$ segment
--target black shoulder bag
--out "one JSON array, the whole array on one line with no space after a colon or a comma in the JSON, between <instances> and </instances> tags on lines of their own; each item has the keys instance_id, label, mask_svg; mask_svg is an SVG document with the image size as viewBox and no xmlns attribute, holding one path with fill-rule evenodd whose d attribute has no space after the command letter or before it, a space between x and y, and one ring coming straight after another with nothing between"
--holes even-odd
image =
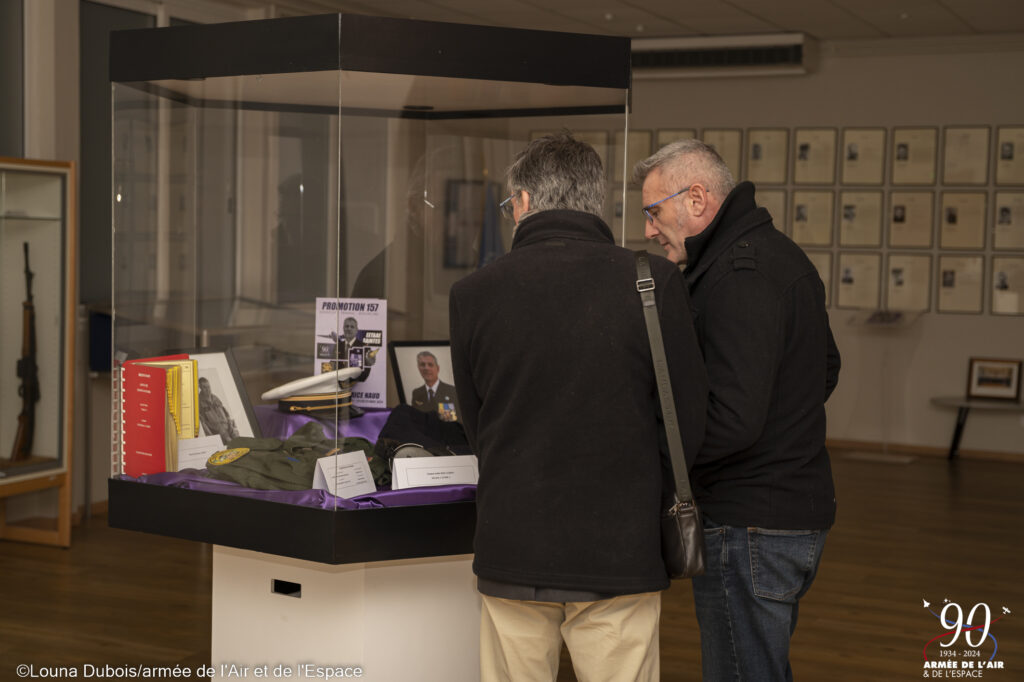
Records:
<instances>
[{"instance_id":1,"label":"black shoulder bag","mask_svg":"<svg viewBox=\"0 0 1024 682\"><path fill-rule=\"evenodd\" d=\"M672 579L689 578L703 574L705 569L705 540L700 514L692 495L668 370L660 324L657 312L654 291L655 287L647 251L641 250L635 253L637 272L636 286L641 298L651 350L663 419L669 448L676 489L667 508L663 510L661 518L661 539L663 560L668 574Z\"/></svg>"}]
</instances>

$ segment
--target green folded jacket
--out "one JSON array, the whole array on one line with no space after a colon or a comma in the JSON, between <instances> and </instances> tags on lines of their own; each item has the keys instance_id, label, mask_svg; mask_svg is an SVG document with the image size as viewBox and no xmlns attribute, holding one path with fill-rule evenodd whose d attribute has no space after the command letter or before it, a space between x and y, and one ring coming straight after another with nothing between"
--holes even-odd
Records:
<instances>
[{"instance_id":1,"label":"green folded jacket","mask_svg":"<svg viewBox=\"0 0 1024 682\"><path fill-rule=\"evenodd\" d=\"M211 478L235 482L252 489L271 490L303 490L311 488L317 460L329 454L362 451L370 458L373 454L373 446L368 440L361 438L344 438L337 441L325 437L321 424L311 422L304 425L285 441L269 438L236 437L227 444L228 449L248 449L245 453L222 464L207 462L207 472ZM371 472L374 467L371 460Z\"/></svg>"}]
</instances>

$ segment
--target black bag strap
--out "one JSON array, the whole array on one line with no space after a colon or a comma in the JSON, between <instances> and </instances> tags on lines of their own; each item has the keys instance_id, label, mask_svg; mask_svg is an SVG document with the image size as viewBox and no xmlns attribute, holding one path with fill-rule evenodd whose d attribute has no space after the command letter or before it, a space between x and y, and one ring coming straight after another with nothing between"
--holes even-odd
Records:
<instances>
[{"instance_id":1,"label":"black bag strap","mask_svg":"<svg viewBox=\"0 0 1024 682\"><path fill-rule=\"evenodd\" d=\"M676 485L676 496L681 503L692 503L693 497L689 481L686 462L668 370L660 322L658 317L654 292L655 284L651 271L648 253L644 250L635 251L635 256L638 278L635 285L640 294L651 350L662 413Z\"/></svg>"}]
</instances>

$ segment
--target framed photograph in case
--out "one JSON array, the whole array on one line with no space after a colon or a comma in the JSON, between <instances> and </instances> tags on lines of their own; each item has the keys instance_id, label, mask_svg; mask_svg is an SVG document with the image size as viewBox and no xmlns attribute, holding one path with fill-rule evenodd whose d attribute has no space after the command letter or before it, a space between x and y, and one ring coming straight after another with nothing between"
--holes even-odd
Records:
<instances>
[{"instance_id":1,"label":"framed photograph in case","mask_svg":"<svg viewBox=\"0 0 1024 682\"><path fill-rule=\"evenodd\" d=\"M967 399L979 399L1019 401L1021 394L1021 377L1022 361L1018 359L1000 359L971 357L969 361L968 381L966 395Z\"/></svg>"},{"instance_id":2,"label":"framed photograph in case","mask_svg":"<svg viewBox=\"0 0 1024 682\"><path fill-rule=\"evenodd\" d=\"M786 190L766 190L756 189L756 202L758 206L766 208L772 216L775 227L781 231L786 231L788 226L786 219Z\"/></svg>"},{"instance_id":3,"label":"framed photograph in case","mask_svg":"<svg viewBox=\"0 0 1024 682\"><path fill-rule=\"evenodd\" d=\"M831 288L832 258L832 253L829 251L806 250L805 253L817 270L824 286L825 292L825 304L827 308L831 304L830 296Z\"/></svg>"},{"instance_id":4,"label":"framed photograph in case","mask_svg":"<svg viewBox=\"0 0 1024 682\"><path fill-rule=\"evenodd\" d=\"M928 248L932 247L934 192L917 192L895 191L890 195L889 230L888 246L895 248Z\"/></svg>"},{"instance_id":5,"label":"framed photograph in case","mask_svg":"<svg viewBox=\"0 0 1024 682\"><path fill-rule=\"evenodd\" d=\"M984 266L983 257L979 255L939 255L938 295L937 310L941 313L982 313L982 286Z\"/></svg>"},{"instance_id":6,"label":"framed photograph in case","mask_svg":"<svg viewBox=\"0 0 1024 682\"><path fill-rule=\"evenodd\" d=\"M1007 126L998 128L996 150L996 183L1000 185L1024 185L1024 126Z\"/></svg>"},{"instance_id":7,"label":"framed photograph in case","mask_svg":"<svg viewBox=\"0 0 1024 682\"><path fill-rule=\"evenodd\" d=\"M988 183L989 155L991 132L988 126L963 127L959 126L949 126L944 129L943 176L943 183L949 185L982 185Z\"/></svg>"},{"instance_id":8,"label":"framed photograph in case","mask_svg":"<svg viewBox=\"0 0 1024 682\"><path fill-rule=\"evenodd\" d=\"M840 217L839 246L870 247L882 247L882 229L883 196L881 190L849 191L840 191Z\"/></svg>"},{"instance_id":9,"label":"framed photograph in case","mask_svg":"<svg viewBox=\"0 0 1024 682\"><path fill-rule=\"evenodd\" d=\"M701 139L716 150L728 167L737 181L741 178L741 165L743 148L742 143L742 129L717 129L703 129Z\"/></svg>"},{"instance_id":10,"label":"framed photograph in case","mask_svg":"<svg viewBox=\"0 0 1024 682\"><path fill-rule=\"evenodd\" d=\"M1024 257L995 256L992 261L991 313L1001 315L1024 315Z\"/></svg>"},{"instance_id":11,"label":"framed photograph in case","mask_svg":"<svg viewBox=\"0 0 1024 682\"><path fill-rule=\"evenodd\" d=\"M662 129L657 131L655 148L652 153L673 142L684 139L690 139L698 137L696 129Z\"/></svg>"},{"instance_id":12,"label":"framed photograph in case","mask_svg":"<svg viewBox=\"0 0 1024 682\"><path fill-rule=\"evenodd\" d=\"M797 128L794 132L794 182L800 184L813 184L830 185L835 183L837 129L832 128Z\"/></svg>"},{"instance_id":13,"label":"framed photograph in case","mask_svg":"<svg viewBox=\"0 0 1024 682\"><path fill-rule=\"evenodd\" d=\"M848 128L843 130L841 157L841 183L853 185L882 185L884 177L886 128Z\"/></svg>"},{"instance_id":14,"label":"framed photograph in case","mask_svg":"<svg viewBox=\"0 0 1024 682\"><path fill-rule=\"evenodd\" d=\"M750 129L747 134L746 177L755 183L774 184L785 184L787 179L788 145L789 133L788 129Z\"/></svg>"},{"instance_id":15,"label":"framed photograph in case","mask_svg":"<svg viewBox=\"0 0 1024 682\"><path fill-rule=\"evenodd\" d=\"M984 249L985 235L987 193L982 192L943 192L941 198L939 238L940 249Z\"/></svg>"},{"instance_id":16,"label":"framed photograph in case","mask_svg":"<svg viewBox=\"0 0 1024 682\"><path fill-rule=\"evenodd\" d=\"M931 185L936 183L937 128L895 128L893 132L892 155L892 185Z\"/></svg>"},{"instance_id":17,"label":"framed photograph in case","mask_svg":"<svg viewBox=\"0 0 1024 682\"><path fill-rule=\"evenodd\" d=\"M631 176L635 164L651 155L652 139L652 132L648 130L628 130L628 140L624 131L615 131L613 138L614 152L612 163L613 167L613 179L617 182L622 182L624 178ZM625 170L623 166L625 154Z\"/></svg>"},{"instance_id":18,"label":"framed photograph in case","mask_svg":"<svg viewBox=\"0 0 1024 682\"><path fill-rule=\"evenodd\" d=\"M236 436L262 437L261 430L248 396L239 370L232 353L228 351L189 353L189 359L197 360L198 408L202 436L220 435L224 444Z\"/></svg>"},{"instance_id":19,"label":"framed photograph in case","mask_svg":"<svg viewBox=\"0 0 1024 682\"><path fill-rule=\"evenodd\" d=\"M793 194L792 221L791 237L795 243L805 246L828 246L832 244L833 206L834 200L832 190L795 190Z\"/></svg>"},{"instance_id":20,"label":"framed photograph in case","mask_svg":"<svg viewBox=\"0 0 1024 682\"><path fill-rule=\"evenodd\" d=\"M879 279L881 263L881 255L877 253L844 252L839 254L838 265L839 280L837 286L837 306L841 308L864 309L877 309L879 305Z\"/></svg>"},{"instance_id":21,"label":"framed photograph in case","mask_svg":"<svg viewBox=\"0 0 1024 682\"><path fill-rule=\"evenodd\" d=\"M995 207L993 213L994 226L993 231L993 248L999 250L1024 250L1024 192L1010 192L1000 191L995 193Z\"/></svg>"},{"instance_id":22,"label":"framed photograph in case","mask_svg":"<svg viewBox=\"0 0 1024 682\"><path fill-rule=\"evenodd\" d=\"M400 404L413 406L422 411L437 412L443 421L459 421L460 417L452 369L450 343L446 340L427 341L392 341L388 343L388 352ZM428 389L432 386L436 388L428 395Z\"/></svg>"},{"instance_id":23,"label":"framed photograph in case","mask_svg":"<svg viewBox=\"0 0 1024 682\"><path fill-rule=\"evenodd\" d=\"M888 310L915 311L926 312L930 310L932 261L931 255L917 254L889 253L888 258L886 284L886 306Z\"/></svg>"}]
</instances>

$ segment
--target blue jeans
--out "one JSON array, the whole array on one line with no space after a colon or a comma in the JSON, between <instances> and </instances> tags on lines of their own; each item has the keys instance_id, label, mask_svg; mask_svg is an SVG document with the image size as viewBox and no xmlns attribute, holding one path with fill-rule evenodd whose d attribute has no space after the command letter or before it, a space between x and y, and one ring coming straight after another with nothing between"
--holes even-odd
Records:
<instances>
[{"instance_id":1,"label":"blue jeans","mask_svg":"<svg viewBox=\"0 0 1024 682\"><path fill-rule=\"evenodd\" d=\"M790 637L796 628L799 600L808 590L816 574L828 530L777 530L723 526L704 516L707 562L706 573L692 580L694 599L701 637L703 680L707 682L740 681L744 682L793 680L788 658Z\"/></svg>"}]
</instances>

